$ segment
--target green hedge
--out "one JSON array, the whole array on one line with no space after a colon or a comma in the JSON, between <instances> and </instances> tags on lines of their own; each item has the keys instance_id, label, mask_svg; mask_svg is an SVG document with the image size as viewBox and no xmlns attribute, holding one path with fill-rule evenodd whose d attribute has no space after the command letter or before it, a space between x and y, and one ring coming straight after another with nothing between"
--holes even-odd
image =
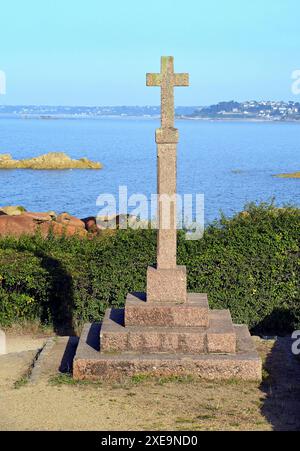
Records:
<instances>
[{"instance_id":1,"label":"green hedge","mask_svg":"<svg viewBox=\"0 0 300 451\"><path fill-rule=\"evenodd\" d=\"M57 331L76 329L82 322L99 320L108 306L122 306L128 291L145 291L147 265L155 263L156 245L156 232L148 230L118 230L115 235L96 239L60 238L50 237L46 241L40 237L4 238L0 240L0 324L7 326L17 321L37 319L44 323L53 324ZM230 219L224 217L207 227L203 239L196 241L186 241L183 233L179 232L178 249L178 263L186 265L188 272L188 290L195 292L208 292L211 308L229 308L235 322L248 324L254 331L274 332L279 333L300 328L300 254L299 250L300 224L300 210L292 207L279 209L271 205L248 205L245 211Z\"/></svg>"}]
</instances>

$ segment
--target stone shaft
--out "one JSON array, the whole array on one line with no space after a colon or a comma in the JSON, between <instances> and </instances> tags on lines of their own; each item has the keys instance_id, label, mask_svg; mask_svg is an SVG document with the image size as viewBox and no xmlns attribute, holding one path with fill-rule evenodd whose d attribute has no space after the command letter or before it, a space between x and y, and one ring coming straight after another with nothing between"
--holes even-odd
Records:
<instances>
[{"instance_id":1,"label":"stone shaft","mask_svg":"<svg viewBox=\"0 0 300 451\"><path fill-rule=\"evenodd\" d=\"M157 156L157 181L158 203L157 207L158 225L157 252L157 269L149 268L147 276L147 297L149 301L186 302L186 275L181 268L177 267L176 259L177 237L177 203L176 186L177 166L176 147L178 140L178 131L174 127L175 110L174 105L174 86L189 86L189 74L174 74L174 57L161 57L161 73L147 74L147 86L159 86L161 90L161 128L156 130Z\"/></svg>"},{"instance_id":2,"label":"stone shaft","mask_svg":"<svg viewBox=\"0 0 300 451\"><path fill-rule=\"evenodd\" d=\"M159 222L157 248L157 269L170 269L176 267L176 249L177 245L176 216L176 144L167 144L157 144L158 192L158 220Z\"/></svg>"}]
</instances>

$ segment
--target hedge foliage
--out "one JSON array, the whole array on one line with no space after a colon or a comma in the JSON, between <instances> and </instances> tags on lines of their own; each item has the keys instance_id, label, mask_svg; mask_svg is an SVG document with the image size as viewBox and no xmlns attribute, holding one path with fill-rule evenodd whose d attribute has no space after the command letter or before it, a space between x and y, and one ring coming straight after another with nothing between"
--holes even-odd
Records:
<instances>
[{"instance_id":1,"label":"hedge foliage","mask_svg":"<svg viewBox=\"0 0 300 451\"><path fill-rule=\"evenodd\" d=\"M0 324L6 326L18 321L38 319L43 323L53 324L57 331L73 330L86 321L100 320L107 306L123 306L126 294L132 291L144 291L146 287L146 274L147 266L155 263L156 247L156 232L149 230L119 230L113 235L91 240L74 238L56 238L52 236L45 240L40 237L4 238L0 239ZM207 227L203 239L196 241L186 241L183 231L179 233L178 246L178 264L186 265L188 272L188 290L194 292L208 292L210 308L229 308L235 322L247 324L256 331L281 333L300 328L300 209L289 207L279 209L267 204L256 205L252 204L246 207L245 211L229 219L225 217Z\"/></svg>"}]
</instances>

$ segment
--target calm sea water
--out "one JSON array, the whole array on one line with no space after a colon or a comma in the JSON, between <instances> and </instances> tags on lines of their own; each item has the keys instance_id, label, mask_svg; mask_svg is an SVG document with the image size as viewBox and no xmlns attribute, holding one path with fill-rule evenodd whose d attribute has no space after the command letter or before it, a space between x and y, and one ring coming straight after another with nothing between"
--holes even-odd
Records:
<instances>
[{"instance_id":1,"label":"calm sea water","mask_svg":"<svg viewBox=\"0 0 300 451\"><path fill-rule=\"evenodd\" d=\"M0 119L0 153L11 153L14 158L32 157L51 151L64 151L74 158L86 157L104 163L104 169L99 171L83 170L49 171L19 170L0 170L0 205L11 205L20 204L33 211L54 210L58 212L67 211L80 217L96 214L99 210L95 202L100 193L117 193L119 185L127 185L129 195L137 192L149 195L156 192L156 152L154 132L159 125L157 120L131 119L70 120ZM229 215L241 210L248 201L265 201L275 196L278 204L292 203L300 206L300 179L280 179L272 177L273 174L300 170L300 125L292 123L248 123L185 121L177 122L180 134L180 142L178 148L178 193L205 193L205 220L210 221L218 217L220 209Z\"/></svg>"}]
</instances>

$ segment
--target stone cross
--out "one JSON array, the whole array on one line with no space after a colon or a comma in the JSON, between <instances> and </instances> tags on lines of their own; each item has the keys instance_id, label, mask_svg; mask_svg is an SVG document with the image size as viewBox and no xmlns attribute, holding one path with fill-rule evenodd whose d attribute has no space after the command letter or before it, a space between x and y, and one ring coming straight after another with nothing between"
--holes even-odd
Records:
<instances>
[{"instance_id":1,"label":"stone cross","mask_svg":"<svg viewBox=\"0 0 300 451\"><path fill-rule=\"evenodd\" d=\"M148 268L147 293L148 300L157 300L184 301L186 298L186 279L185 268L178 267L176 261L177 234L176 227L176 182L177 164L176 147L178 140L178 130L174 128L174 117L175 113L174 104L174 86L189 86L189 75L185 73L179 74L174 73L174 57L161 57L161 73L147 74L146 86L159 86L161 89L161 128L156 130L157 155L158 159L157 163L158 219L157 267L158 268ZM178 288L178 281L182 282Z\"/></svg>"},{"instance_id":2,"label":"stone cross","mask_svg":"<svg viewBox=\"0 0 300 451\"><path fill-rule=\"evenodd\" d=\"M161 57L161 73L148 73L146 82L147 86L157 86L161 87L161 128L174 128L174 86L189 86L189 75L186 73L174 73L174 57Z\"/></svg>"}]
</instances>

